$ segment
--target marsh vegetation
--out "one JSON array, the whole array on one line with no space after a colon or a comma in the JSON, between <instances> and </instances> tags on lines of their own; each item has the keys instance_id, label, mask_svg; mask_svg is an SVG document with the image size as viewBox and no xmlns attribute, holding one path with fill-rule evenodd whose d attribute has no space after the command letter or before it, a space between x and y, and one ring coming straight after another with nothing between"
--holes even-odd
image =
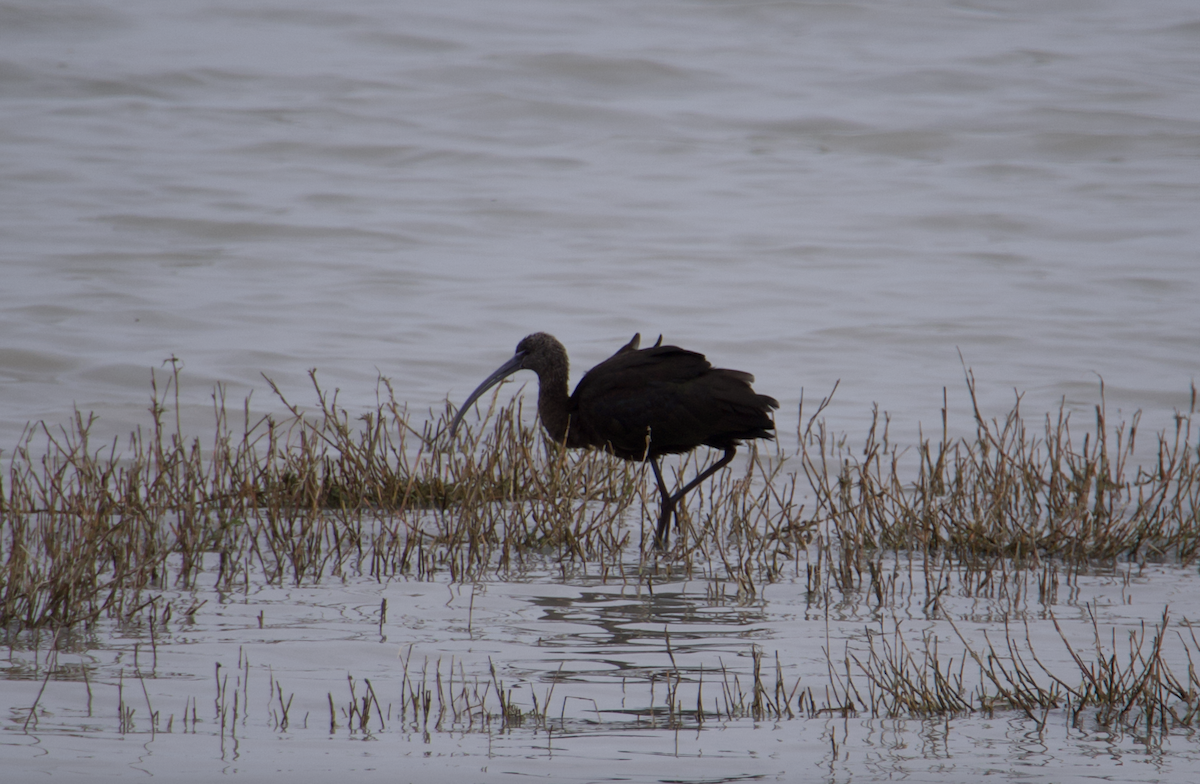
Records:
<instances>
[{"instance_id":1,"label":"marsh vegetation","mask_svg":"<svg viewBox=\"0 0 1200 784\"><path fill-rule=\"evenodd\" d=\"M231 739L251 714L274 734L320 728L330 735L580 729L617 721L643 727L703 729L716 723L895 717L926 721L1010 713L1043 732L1049 722L1133 735L1154 744L1200 723L1200 649L1187 608L1162 606L1119 634L1096 610L1149 570L1163 569L1192 591L1200 542L1200 453L1190 411L1179 411L1171 430L1143 434L1139 420L1109 422L1102 394L1086 422L1066 407L1027 421L1019 400L1004 416L988 418L975 403L974 379L965 381L974 414L970 437L951 438L948 408L942 408L937 436L904 447L890 441L888 416L877 410L859 439L829 432L823 417L832 397L801 405L798 431L720 474L681 506L682 533L665 554L652 547L658 495L644 468L597 452L567 450L544 437L517 399L507 405L495 399L453 442L444 435L452 409L414 417L381 379L374 409L351 415L313 376L310 409L272 385L280 413L256 416L248 402L231 412L220 388L213 394L213 430L205 439L184 432L177 414L180 376L173 372L154 385L147 426L123 439L96 443L93 417L78 412L66 426L32 425L5 460L0 507L0 617L9 651L33 651L33 670L9 669L42 686L31 703L11 707L23 730L37 729L50 680L85 684L90 718L93 666L65 664L66 652L87 653L101 628L141 628L143 639L119 668L116 732L209 731ZM154 706L144 678L156 676L158 645L211 601L268 589L341 590L353 585L440 584L471 595L464 628L471 641L487 635L475 617L476 587L531 580L590 587L610 601L632 595L630 614L659 627L641 634L654 649L655 664L629 666L617 677L580 668L514 673L490 658L423 655L389 617L386 597L368 623L400 635L400 654L386 685L348 670L344 689L297 695L270 671L267 708L251 704L249 655L238 649L236 667L217 665L213 703L192 696L181 712ZM762 614L769 592L787 591L807 622L824 622L824 632L804 649L763 638L738 639L734 659L712 654L673 612L645 608L689 584L702 586L691 606ZM698 470L691 455L674 465L676 481ZM818 652L821 674L803 664Z\"/></svg>"}]
</instances>

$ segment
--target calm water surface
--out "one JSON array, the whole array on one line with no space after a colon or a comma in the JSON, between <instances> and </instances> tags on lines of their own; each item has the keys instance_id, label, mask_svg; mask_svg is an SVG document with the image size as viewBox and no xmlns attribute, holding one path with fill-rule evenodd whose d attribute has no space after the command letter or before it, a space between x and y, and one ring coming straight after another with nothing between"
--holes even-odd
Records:
<instances>
[{"instance_id":1,"label":"calm water surface","mask_svg":"<svg viewBox=\"0 0 1200 784\"><path fill-rule=\"evenodd\" d=\"M1018 391L1035 420L1060 402L1089 417L1104 379L1110 417L1143 410L1143 428L1170 428L1200 370L1200 8L1189 0L1066 2L776 2L536 0L412 2L13 0L0 7L0 460L30 421L65 422L74 407L99 414L98 431L118 436L147 421L151 371L173 356L182 360L187 426L206 433L214 384L272 411L264 373L299 400L314 366L349 409L371 406L380 373L416 412L461 398L531 330L554 332L573 353L576 377L638 331L705 352L716 363L754 372L759 389L781 399L780 430L795 430L798 404L840 386L829 416L836 428L861 433L875 402L890 413L901 444L938 420L945 387L956 428L970 428L962 362L974 369L987 415L1003 414ZM1106 750L1060 733L1043 745L1001 718L964 736L915 723L801 724L754 730L740 723L688 735L642 731L435 735L362 748L295 732L222 749L210 723L198 734L116 735L111 705L85 719L74 682L33 735L19 733L40 681L12 663L0 688L11 711L0 754L29 777L104 763L115 771L194 775L322 768L395 777L402 755L414 781L524 774L571 780L679 778L679 758L705 757L686 780L774 779L819 760L827 780L957 780L998 770L1017 780L1184 780L1196 745L1181 740L1157 756L1125 740ZM399 647L419 640L422 656L463 656L471 676L486 676L485 644L443 641L462 620L460 587L375 586L360 604L325 586L283 600L312 610L264 635L249 608L198 629L199 656L178 638L159 678L179 714L187 694L206 700L215 660L233 668L248 628L265 650L250 655L292 689L320 702L348 672L386 682ZM488 638L527 689L559 665L538 643L553 634L535 599L561 592L574 603L587 588L546 579L489 589L505 597L488 621ZM756 641L798 668L825 658L790 626L793 600L767 592L761 625L746 621L745 644L720 643L727 661ZM124 642L92 641L109 701ZM585 612L575 660L603 659L601 625ZM829 750L831 733L879 752L841 768ZM394 596L387 644L369 634L381 590ZM321 646L329 616L362 628ZM1162 588L1140 617L1156 620L1173 589ZM665 667L657 641L645 661L627 654L632 667ZM621 758L610 778L579 764ZM397 613L407 590L436 596ZM647 622L659 633L672 616L650 611ZM677 588L702 607L703 588ZM251 672L264 695L269 675Z\"/></svg>"},{"instance_id":2,"label":"calm water surface","mask_svg":"<svg viewBox=\"0 0 1200 784\"><path fill-rule=\"evenodd\" d=\"M629 781L977 781L988 775L1019 782L1191 781L1200 750L1193 737L1178 734L1161 744L1068 721L1065 710L1051 710L1044 731L1016 711L926 720L820 716L760 721L721 718L729 693L751 694L753 648L765 653L765 685L772 696L778 671L786 690L811 689L820 706L831 685L827 649L841 672L848 654L866 661L868 632L894 643L897 625L917 657L925 634L941 640L943 664L956 673L962 648L951 625L924 615L921 596L908 596L880 610L867 596L842 597L830 605L806 595L803 575L768 586L753 602L714 598L706 581L660 583L654 588L578 575L564 582L553 567L519 580L451 586L439 581L381 584L369 579L294 588L254 588L237 595L162 593L176 608L174 619L158 627L152 648L147 623L102 624L97 633L58 641L23 636L10 645L1 682L9 708L0 743L7 781L43 780L50 773L105 780L147 775L172 781L206 781L219 774L315 781L343 775L371 781L503 781L517 775L576 782ZM1107 654L1127 660L1126 639L1169 604L1186 609L1196 581L1172 567L1123 567L1082 573L1048 600L947 596L943 607L976 649L985 652L988 639L1002 648L1005 615L1047 668L1068 680L1077 680L1068 652L1048 618L1058 616L1076 650L1087 656L1093 641L1086 606L1094 608ZM420 685L443 695L492 688L492 671L521 710L550 705L548 725L485 728L438 711L446 697L436 697L428 723L400 718L406 691ZM350 730L347 707L370 683L382 707L365 732ZM674 728L663 713L673 672L683 675L674 699L689 714ZM1170 640L1164 655L1175 672L1185 674L1188 662L1177 640ZM132 722L120 731L120 705L133 709ZM180 611L200 599L208 600L190 619ZM692 716L699 701L709 714L702 726ZM329 728L329 701L336 705L338 728ZM964 671L969 689L979 680L970 665ZM46 680L48 666L63 675Z\"/></svg>"}]
</instances>

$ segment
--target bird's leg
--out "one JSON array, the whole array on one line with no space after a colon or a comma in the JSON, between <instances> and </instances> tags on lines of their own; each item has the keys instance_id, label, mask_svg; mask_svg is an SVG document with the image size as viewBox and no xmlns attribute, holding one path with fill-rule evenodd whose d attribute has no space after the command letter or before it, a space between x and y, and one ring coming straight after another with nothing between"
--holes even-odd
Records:
<instances>
[{"instance_id":1,"label":"bird's leg","mask_svg":"<svg viewBox=\"0 0 1200 784\"><path fill-rule=\"evenodd\" d=\"M657 482L661 499L661 507L660 516L655 538L655 547L660 550L665 548L667 534L670 522L670 518L674 508L674 502L662 476L657 457L650 460Z\"/></svg>"},{"instance_id":2,"label":"bird's leg","mask_svg":"<svg viewBox=\"0 0 1200 784\"><path fill-rule=\"evenodd\" d=\"M730 447L726 449L722 458L699 474L691 481L671 497L672 504L678 502L684 495L730 462L736 454L736 447Z\"/></svg>"},{"instance_id":3,"label":"bird's leg","mask_svg":"<svg viewBox=\"0 0 1200 784\"><path fill-rule=\"evenodd\" d=\"M667 490L656 460L652 461L662 500L662 508L656 538L656 546L661 549L665 547L671 515L676 505L686 494L726 465L732 460L736 453L736 447L730 447L725 450L722 458L699 474L681 489L672 495Z\"/></svg>"}]
</instances>

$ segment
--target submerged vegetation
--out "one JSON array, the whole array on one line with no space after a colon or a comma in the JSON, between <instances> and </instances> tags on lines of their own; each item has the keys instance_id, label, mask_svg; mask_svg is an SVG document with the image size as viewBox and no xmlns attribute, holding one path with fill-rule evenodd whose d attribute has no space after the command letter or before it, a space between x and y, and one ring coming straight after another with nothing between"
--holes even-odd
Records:
<instances>
[{"instance_id":1,"label":"submerged vegetation","mask_svg":"<svg viewBox=\"0 0 1200 784\"><path fill-rule=\"evenodd\" d=\"M749 672L738 673L719 660L714 668L677 666L668 633L664 639L672 667L645 677L646 699L641 708L602 707L594 698L563 694L573 680L560 669L547 674L540 688L526 688L519 699L489 658L485 673L470 674L461 659L417 659L411 646L400 650L396 675L378 686L347 673L345 693L299 694L284 691L283 682L270 670L265 714L260 699L249 697L253 670L247 654L240 649L233 673L216 664L213 718L198 718L196 697L189 698L180 719L183 733L210 721L232 739L253 713L275 733L307 729L327 730L328 735L375 736L391 731L418 733L525 729L568 732L573 725L603 721L603 714L617 714L623 724L679 730L744 719L774 722L794 719L876 717L925 719L976 714L989 717L1007 709L1025 715L1041 733L1052 715L1077 730L1117 734L1129 732L1151 743L1179 729L1194 728L1200 718L1200 679L1190 665L1182 675L1171 671L1165 649L1189 662L1200 655L1200 643L1194 635L1170 635L1165 613L1159 625L1130 634L1125 650L1114 639L1106 642L1093 623L1095 662L1057 626L1074 666L1046 667L1029 642L1029 633L1008 634L999 651L988 638L982 651L964 637L959 655L943 656L935 637L907 635L899 628L870 633L862 646L847 645L837 660L830 656L828 678L817 682L787 675L778 651L771 658L756 644L748 650ZM177 715L155 710L145 689L146 673L135 669L130 680L140 680L146 711L119 696L120 732L172 732ZM37 722L36 703L25 722Z\"/></svg>"},{"instance_id":2,"label":"submerged vegetation","mask_svg":"<svg viewBox=\"0 0 1200 784\"><path fill-rule=\"evenodd\" d=\"M1174 432L1139 433L1139 418L1112 425L1102 399L1081 439L1065 407L1031 424L1017 403L1003 418L989 419L980 412L968 372L975 427L972 436L951 440L947 409L941 411L941 435L904 451L888 441L888 418L877 411L859 446L826 429L827 397L806 417L803 402L795 450L753 451L740 469L723 472L680 507L681 533L665 555L652 549L657 492L642 466L595 452L566 451L527 421L519 401L493 407L453 442L444 433L453 409L416 421L381 380L375 410L354 418L312 377L316 406L307 412L271 384L284 413L255 417L248 403L231 414L220 388L213 395L214 432L208 441L182 432L177 371L153 388L150 422L123 441L94 442L94 418L77 413L68 427L31 426L6 458L0 481L0 625L10 632L88 625L101 618L129 619L147 611L164 626L172 613L159 594L195 589L199 579L221 591L353 577L476 580L522 574L535 568L647 585L675 578L705 578L716 601L754 602L764 586L786 578L804 585L811 606L826 609L850 596L874 608L881 625L900 602L918 606L923 617L955 623L945 604L956 596L1007 601L1014 624L1030 601L1049 613L1059 589L1096 564L1160 562L1194 565L1200 552L1200 447L1191 428L1194 410L1177 414ZM1132 635L1123 654L1115 637L1106 646L1098 624L1089 653L1054 623L1078 671L1069 676L1044 665L1004 612L1004 642L956 636L953 655L943 656L938 640L879 629L843 652L827 649L828 684L791 683L755 649L750 683L728 672L669 671L665 707L650 708L645 719L673 725L746 717L758 720L830 715L930 716L1015 709L1042 725L1051 709L1104 726L1164 733L1200 722L1200 684L1190 663L1200 652L1196 637L1168 632L1168 620ZM381 704L369 682L351 688L349 707L339 708L328 694L330 731L392 721L479 726L548 721L549 703L517 706L495 672L469 682L461 667L444 694L439 664L434 690L407 658L400 705ZM688 455L675 467L678 482L704 467ZM1171 670L1164 649L1182 645L1183 669ZM286 729L289 703L279 691L275 721ZM1149 462L1135 457L1137 441L1151 441Z\"/></svg>"}]
</instances>

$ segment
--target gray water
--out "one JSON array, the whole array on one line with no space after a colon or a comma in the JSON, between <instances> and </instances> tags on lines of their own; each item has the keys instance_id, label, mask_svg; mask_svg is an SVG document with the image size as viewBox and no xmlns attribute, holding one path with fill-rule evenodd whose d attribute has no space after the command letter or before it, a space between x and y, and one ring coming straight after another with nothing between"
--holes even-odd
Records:
<instances>
[{"instance_id":1,"label":"gray water","mask_svg":"<svg viewBox=\"0 0 1200 784\"><path fill-rule=\"evenodd\" d=\"M0 9L0 461L30 421L67 422L73 408L98 413L98 430L120 436L147 422L151 372L173 356L183 364L183 406L188 425L203 429L216 383L262 410L276 409L262 375L303 400L311 367L350 410L372 404L379 374L416 413L461 399L531 331L554 332L573 354L575 376L639 332L706 353L714 363L754 372L758 389L780 399L779 430L795 431L799 408L841 383L828 415L838 429L861 431L878 402L902 444L939 421L944 388L956 427L970 429L963 363L975 372L985 415L1003 415L1019 392L1034 418L1060 404L1089 417L1103 382L1110 419L1143 412L1143 428L1172 428L1174 412L1189 409L1200 358L1200 6L1185 0L1066 2L806 2L620 1L267 2L11 0ZM582 735L575 752L668 755L647 779L678 774L669 744L656 734ZM485 741L486 749L529 774L566 778L571 767L539 767L545 738ZM0 751L31 774L86 768L94 749L30 761L24 741ZM785 724L778 734L752 734L755 760L808 752L770 750L799 742ZM191 747L198 778L237 768ZM712 773L711 781L787 770L784 762ZM715 744L744 750L743 729L727 729ZM33 699L23 692L10 702L19 726ZM331 741L329 770L355 751ZM339 652L339 666L367 655L365 646ZM181 677L210 678L208 658ZM1017 746L997 730L1002 760ZM896 775L864 766L849 778ZM1096 757L1054 748L1051 759ZM1186 780L1170 765L1154 775Z\"/></svg>"},{"instance_id":2,"label":"gray water","mask_svg":"<svg viewBox=\"0 0 1200 784\"><path fill-rule=\"evenodd\" d=\"M23 638L0 665L0 691L8 705L0 741L5 781L158 779L203 782L219 777L296 781L497 782L523 777L562 782L911 781L951 784L988 780L1023 782L1191 782L1200 759L1200 744L1185 732L1158 743L1132 733L1070 723L1064 709L1051 710L1043 731L1018 711L927 719L818 716L760 720L719 717L726 687L750 690L753 647L763 651L766 688L773 694L777 662L787 690L812 688L820 705L829 682L827 649L839 670L848 652L865 660L868 631L893 641L897 623L919 659L922 634L941 640L943 665L958 673L961 648L949 623L924 616L921 596L903 598L881 611L865 597L842 597L833 606L806 598L803 578L786 577L749 602L709 595L703 580L646 585L577 575L564 583L552 568L517 580L451 586L439 581L380 582L364 579L287 589L255 587L233 596L200 589L194 597L163 591L158 607L175 602L174 619L157 627L154 648L144 619L65 640ZM1029 599L946 596L944 609L977 650L986 651L987 639L1004 649L1002 617L1010 617L1016 638L1029 634L1039 660L1061 677L1072 678L1070 656L1047 618L1058 616L1076 650L1088 657L1092 641L1086 606L1097 614L1106 654L1127 661L1126 639L1144 621L1158 621L1164 602L1177 608L1173 623L1185 636L1194 620L1195 575L1152 566L1096 570L1080 575L1045 604ZM491 668L520 710L549 706L547 725L488 726L440 717L437 697L428 722L400 718L405 690L423 682L435 695L492 684ZM353 692L361 699L369 681L382 707L365 732L351 727L346 713ZM664 713L673 672L684 675L676 698L688 715L673 728ZM1173 633L1164 650L1173 672L1184 676L1188 662ZM700 725L690 715L701 698L709 717ZM189 619L181 612L199 597L208 602ZM120 705L133 710L130 726L119 728ZM329 702L336 704L336 730L329 730ZM77 674L47 678L47 670Z\"/></svg>"}]
</instances>

